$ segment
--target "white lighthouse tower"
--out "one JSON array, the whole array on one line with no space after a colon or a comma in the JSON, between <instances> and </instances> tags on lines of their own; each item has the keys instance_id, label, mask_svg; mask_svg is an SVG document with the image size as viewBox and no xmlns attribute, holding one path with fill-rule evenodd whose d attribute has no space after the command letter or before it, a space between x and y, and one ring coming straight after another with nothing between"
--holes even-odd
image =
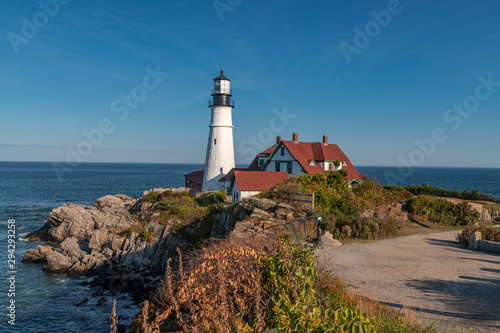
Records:
<instances>
[{"instance_id":1,"label":"white lighthouse tower","mask_svg":"<svg viewBox=\"0 0 500 333\"><path fill-rule=\"evenodd\" d=\"M230 80L223 75L222 69L219 76L214 79L214 86L212 92L213 99L208 103L211 110L211 118L206 157L202 189L205 190L220 190L221 186L218 181L222 177L235 167L234 156L233 138L232 111L235 102L231 102L231 97Z\"/></svg>"}]
</instances>

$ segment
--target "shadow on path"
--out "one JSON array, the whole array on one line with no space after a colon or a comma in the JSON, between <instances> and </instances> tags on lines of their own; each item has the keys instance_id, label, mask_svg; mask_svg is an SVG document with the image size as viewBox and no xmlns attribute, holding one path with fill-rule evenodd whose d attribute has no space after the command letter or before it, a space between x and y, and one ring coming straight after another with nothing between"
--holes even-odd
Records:
<instances>
[{"instance_id":1,"label":"shadow on path","mask_svg":"<svg viewBox=\"0 0 500 333\"><path fill-rule=\"evenodd\" d=\"M440 302L446 310L415 309L419 311L459 318L479 320L500 321L500 313L498 310L500 307L500 278L491 278L491 276L482 278L473 276L460 276L458 280L453 281L433 279L415 279L407 282L407 286L420 291L428 298L434 299Z\"/></svg>"}]
</instances>

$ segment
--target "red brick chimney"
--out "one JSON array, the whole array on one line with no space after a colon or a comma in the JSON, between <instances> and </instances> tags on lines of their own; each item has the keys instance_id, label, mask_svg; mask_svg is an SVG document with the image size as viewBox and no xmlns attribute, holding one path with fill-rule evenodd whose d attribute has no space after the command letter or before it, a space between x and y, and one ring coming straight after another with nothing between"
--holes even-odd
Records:
<instances>
[{"instance_id":1,"label":"red brick chimney","mask_svg":"<svg viewBox=\"0 0 500 333\"><path fill-rule=\"evenodd\" d=\"M276 143L277 145L280 141L281 143L281 136L277 136L276 139Z\"/></svg>"},{"instance_id":2,"label":"red brick chimney","mask_svg":"<svg viewBox=\"0 0 500 333\"><path fill-rule=\"evenodd\" d=\"M323 144L328 144L328 139L327 135L323 135Z\"/></svg>"},{"instance_id":3,"label":"red brick chimney","mask_svg":"<svg viewBox=\"0 0 500 333\"><path fill-rule=\"evenodd\" d=\"M298 141L298 134L297 133L293 133L293 134L292 138L295 143L299 142Z\"/></svg>"}]
</instances>

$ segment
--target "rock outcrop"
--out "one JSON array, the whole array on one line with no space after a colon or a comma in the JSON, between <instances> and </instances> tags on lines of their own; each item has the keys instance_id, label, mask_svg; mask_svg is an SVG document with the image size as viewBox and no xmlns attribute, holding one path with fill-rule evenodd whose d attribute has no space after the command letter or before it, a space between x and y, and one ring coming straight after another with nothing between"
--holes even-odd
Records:
<instances>
[{"instance_id":1,"label":"rock outcrop","mask_svg":"<svg viewBox=\"0 0 500 333\"><path fill-rule=\"evenodd\" d=\"M409 222L409 215L407 210L408 206L407 200L402 202L395 202L388 205L383 205L377 206L372 210L367 210L360 214L362 217L370 219L373 218L384 220L390 219L397 220L403 223Z\"/></svg>"},{"instance_id":2,"label":"rock outcrop","mask_svg":"<svg viewBox=\"0 0 500 333\"><path fill-rule=\"evenodd\" d=\"M107 195L96 200L94 206L88 206L73 204L64 205L53 210L44 226L36 232L28 235L28 239L37 239L56 244L60 247L42 246L28 250L23 258L23 263L45 263L43 271L53 273L64 273L71 276L96 275L94 285L103 285L123 292L134 291L142 298L147 297L147 291L152 289L166 269L166 262L180 244L179 240L169 232L169 227L155 222L144 223L153 215L152 205L124 195ZM141 228L141 234L133 231L134 227Z\"/></svg>"}]
</instances>

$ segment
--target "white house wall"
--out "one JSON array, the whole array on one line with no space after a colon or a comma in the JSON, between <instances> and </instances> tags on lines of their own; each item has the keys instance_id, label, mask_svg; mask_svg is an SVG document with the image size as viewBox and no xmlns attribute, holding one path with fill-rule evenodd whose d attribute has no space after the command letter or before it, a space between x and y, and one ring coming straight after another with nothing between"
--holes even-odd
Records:
<instances>
[{"instance_id":1,"label":"white house wall","mask_svg":"<svg viewBox=\"0 0 500 333\"><path fill-rule=\"evenodd\" d=\"M304 174L302 166L296 161L292 161L292 173L288 175L291 176L295 176L299 174L303 175ZM274 159L273 159L266 168L266 171L272 172L276 171L276 167ZM279 162L281 161L275 161L279 163L280 163L280 171L283 172L287 172L287 165L288 164L284 163L289 161L285 161Z\"/></svg>"},{"instance_id":2,"label":"white house wall","mask_svg":"<svg viewBox=\"0 0 500 333\"><path fill-rule=\"evenodd\" d=\"M282 147L285 147L284 155L281 156L281 146L275 153L270 162L266 168L266 171L272 172L276 171L276 162L280 162L280 171L287 172L287 164L284 162L288 162L292 161L292 172L289 176L295 176L300 174L302 175L304 174L302 166L299 164L293 156L284 145Z\"/></svg>"}]
</instances>

